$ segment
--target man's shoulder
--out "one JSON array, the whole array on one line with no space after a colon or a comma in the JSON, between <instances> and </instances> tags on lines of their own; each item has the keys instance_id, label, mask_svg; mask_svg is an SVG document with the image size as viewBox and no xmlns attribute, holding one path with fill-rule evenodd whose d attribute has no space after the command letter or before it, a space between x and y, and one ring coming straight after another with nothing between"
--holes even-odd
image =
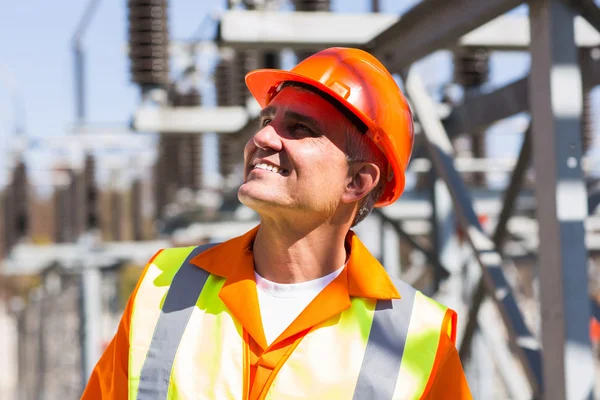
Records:
<instances>
[{"instance_id":1,"label":"man's shoulder","mask_svg":"<svg viewBox=\"0 0 600 400\"><path fill-rule=\"evenodd\" d=\"M167 247L160 250L154 255L150 261L156 265L175 267L181 266L184 262L188 262L195 257L212 248L220 244L218 241L214 243L206 243L198 245Z\"/></svg>"},{"instance_id":2,"label":"man's shoulder","mask_svg":"<svg viewBox=\"0 0 600 400\"><path fill-rule=\"evenodd\" d=\"M401 279L390 275L388 272L388 276L391 282L393 283L397 290L401 295L403 297L407 296L414 297L418 291L417 289L416 289L408 283Z\"/></svg>"},{"instance_id":3,"label":"man's shoulder","mask_svg":"<svg viewBox=\"0 0 600 400\"><path fill-rule=\"evenodd\" d=\"M243 263L248 263L246 249L237 237L223 242L217 242L207 243L195 246L179 247L172 247L163 250L154 263L160 269L175 272L181 268L185 263L201 269L213 275L226 278L231 272L232 268L237 268Z\"/></svg>"},{"instance_id":4,"label":"man's shoulder","mask_svg":"<svg viewBox=\"0 0 600 400\"><path fill-rule=\"evenodd\" d=\"M445 311L449 308L431 297L426 295L421 291L417 289L405 281L399 278L388 275L391 280L402 297L414 298L416 303L417 301L424 302L430 305L438 308Z\"/></svg>"}]
</instances>

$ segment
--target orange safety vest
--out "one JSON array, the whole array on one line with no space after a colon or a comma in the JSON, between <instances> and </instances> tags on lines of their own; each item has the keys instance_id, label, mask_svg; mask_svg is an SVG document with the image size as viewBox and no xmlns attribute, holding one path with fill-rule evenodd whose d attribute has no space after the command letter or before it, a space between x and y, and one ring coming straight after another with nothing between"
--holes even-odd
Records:
<instances>
[{"instance_id":1,"label":"orange safety vest","mask_svg":"<svg viewBox=\"0 0 600 400\"><path fill-rule=\"evenodd\" d=\"M256 228L245 235L213 247L179 248L162 251L150 264L141 280L133 302L129 337L128 382L129 399L335 399L420 399L426 394L439 363L438 345L444 334L454 342L456 314L399 280L392 281L353 233L348 234L351 254L345 269L269 347L265 344L253 273L251 243L256 233ZM242 265L226 265L233 260L240 262L239 252L244 252ZM319 324L308 321L316 314L322 314Z\"/></svg>"}]
</instances>

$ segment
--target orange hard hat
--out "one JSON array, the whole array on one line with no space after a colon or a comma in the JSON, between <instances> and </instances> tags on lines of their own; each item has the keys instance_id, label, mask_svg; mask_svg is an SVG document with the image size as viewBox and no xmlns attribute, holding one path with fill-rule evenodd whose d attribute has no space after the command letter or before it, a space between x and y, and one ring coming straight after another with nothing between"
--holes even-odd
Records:
<instances>
[{"instance_id":1,"label":"orange hard hat","mask_svg":"<svg viewBox=\"0 0 600 400\"><path fill-rule=\"evenodd\" d=\"M260 69L249 72L245 78L248 88L261 107L265 108L272 100L285 82L294 82L314 88L338 102L366 125L368 137L376 144L386 157L389 165L387 175L381 177L387 181L384 190L374 207L382 207L390 204L397 200L403 192L405 184L405 171L412 152L414 136L412 113L400 89L387 69L372 55L362 50L349 48L330 48L321 51L304 60L290 71L271 69Z\"/></svg>"}]
</instances>

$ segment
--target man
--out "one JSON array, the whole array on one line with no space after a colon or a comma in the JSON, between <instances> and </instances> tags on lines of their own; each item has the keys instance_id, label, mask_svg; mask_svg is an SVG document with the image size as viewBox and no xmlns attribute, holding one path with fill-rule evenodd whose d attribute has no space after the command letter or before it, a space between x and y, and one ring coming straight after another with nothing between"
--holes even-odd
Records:
<instances>
[{"instance_id":1,"label":"man","mask_svg":"<svg viewBox=\"0 0 600 400\"><path fill-rule=\"evenodd\" d=\"M350 230L375 207L393 203L404 190L404 172L412 151L413 133L411 111L391 75L372 55L357 49L332 48L319 52L289 71L257 70L246 75L247 86L262 108L259 130L244 148L245 179L238 192L240 201L260 214L260 225L243 236L209 247L162 250L149 262L129 302L116 335L93 372L83 398L182 399L471 399L455 346L456 314L400 281L392 279Z\"/></svg>"}]
</instances>

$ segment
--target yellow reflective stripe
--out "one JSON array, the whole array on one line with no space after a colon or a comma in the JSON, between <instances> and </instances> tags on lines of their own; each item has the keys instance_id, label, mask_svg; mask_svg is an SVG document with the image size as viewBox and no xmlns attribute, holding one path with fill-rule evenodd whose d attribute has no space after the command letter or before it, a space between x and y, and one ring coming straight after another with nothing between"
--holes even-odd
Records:
<instances>
[{"instance_id":1,"label":"yellow reflective stripe","mask_svg":"<svg viewBox=\"0 0 600 400\"><path fill-rule=\"evenodd\" d=\"M153 261L142 278L138 291L133 303L130 330L130 339L128 374L129 399L135 399L137 395L141 370L151 343L155 327L160 315L163 303L173 277L187 256L195 247L177 248L163 250Z\"/></svg>"},{"instance_id":2,"label":"yellow reflective stripe","mask_svg":"<svg viewBox=\"0 0 600 400\"><path fill-rule=\"evenodd\" d=\"M434 364L438 346L445 313L447 308L417 291L415 298L415 302L399 374L393 399L400 400L419 399L423 393L425 389Z\"/></svg>"},{"instance_id":3,"label":"yellow reflective stripe","mask_svg":"<svg viewBox=\"0 0 600 400\"><path fill-rule=\"evenodd\" d=\"M240 324L235 321L218 295L226 279L211 275L207 281L189 320L174 361L169 394L168 399L172 400L197 398L216 399L243 399L243 351L242 328Z\"/></svg>"},{"instance_id":4,"label":"yellow reflective stripe","mask_svg":"<svg viewBox=\"0 0 600 400\"><path fill-rule=\"evenodd\" d=\"M294 399L328 400L333 399L352 399L358 377L361 367L371 327L376 301L371 299L351 298L351 307L340 314L324 322L302 339L297 347L283 366L275 378L265 399L269 400Z\"/></svg>"}]
</instances>

